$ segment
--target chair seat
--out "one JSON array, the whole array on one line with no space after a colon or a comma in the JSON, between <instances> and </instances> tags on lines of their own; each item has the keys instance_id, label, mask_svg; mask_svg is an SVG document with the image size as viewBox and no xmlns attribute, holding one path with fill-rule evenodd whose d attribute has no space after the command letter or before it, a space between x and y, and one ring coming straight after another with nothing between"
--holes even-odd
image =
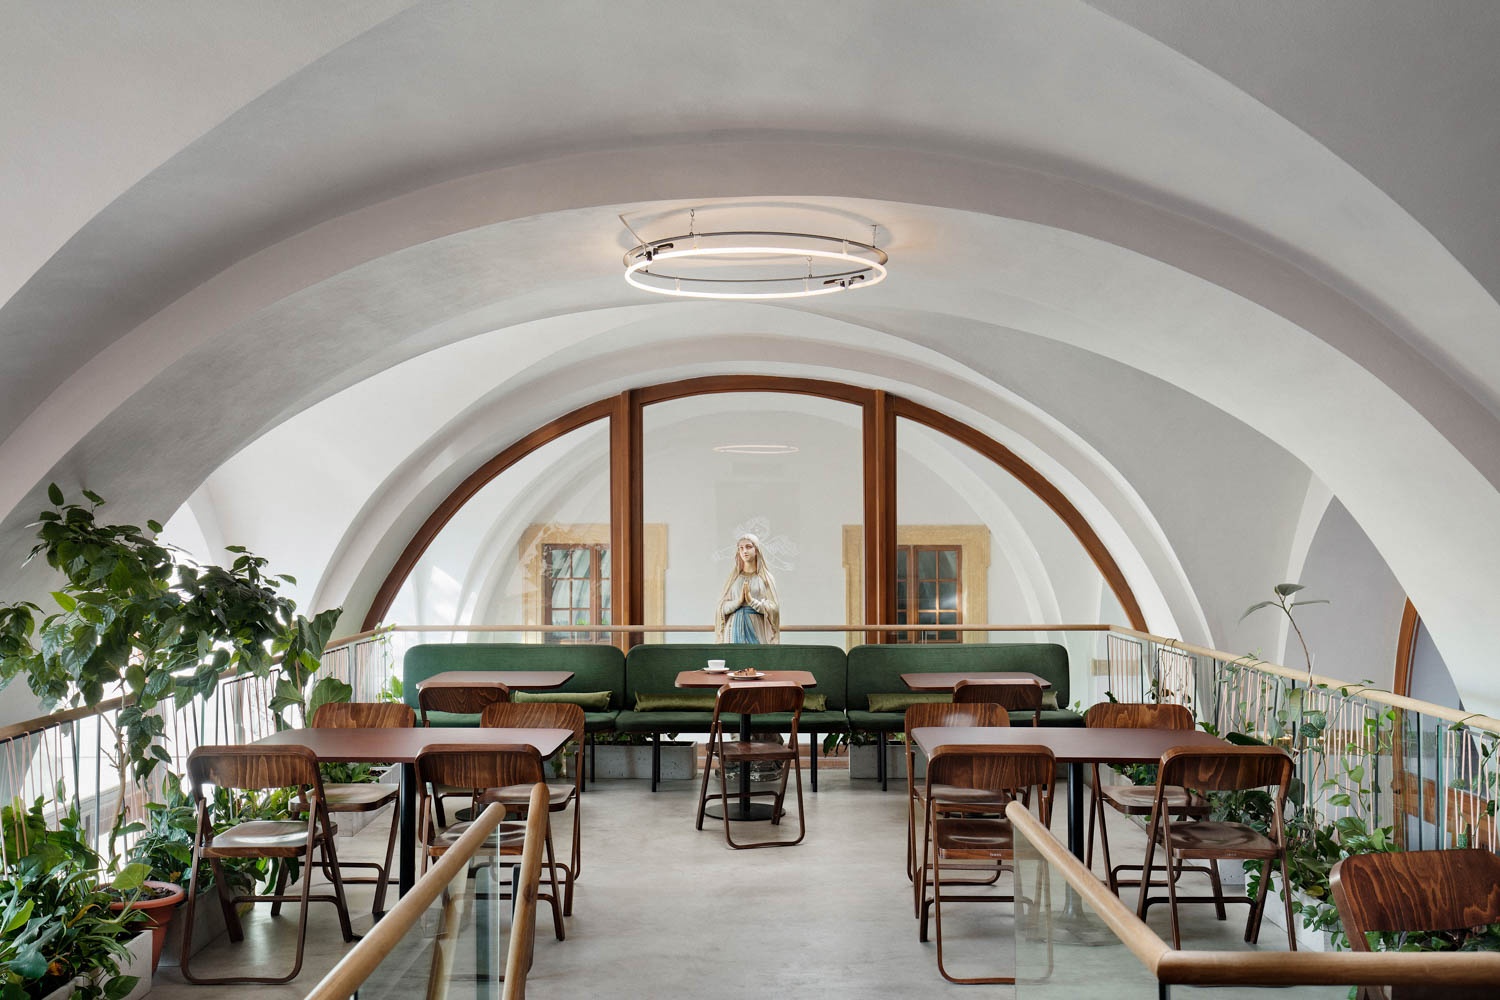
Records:
<instances>
[{"instance_id":1,"label":"chair seat","mask_svg":"<svg viewBox=\"0 0 1500 1000\"><path fill-rule=\"evenodd\" d=\"M501 823L486 840L481 850L503 853L519 853L524 844L525 836L525 825L518 823ZM436 834L434 842L427 848L429 853L435 856L440 854L457 842L473 823L467 821L454 824Z\"/></svg>"},{"instance_id":2,"label":"chair seat","mask_svg":"<svg viewBox=\"0 0 1500 1000\"><path fill-rule=\"evenodd\" d=\"M1011 824L1005 819L952 819L938 818L934 824L933 840L938 859L979 859L994 858L1014 850L1014 837Z\"/></svg>"},{"instance_id":3,"label":"chair seat","mask_svg":"<svg viewBox=\"0 0 1500 1000\"><path fill-rule=\"evenodd\" d=\"M305 853L307 842L307 823L299 821L249 821L237 825L214 835L212 844L203 851L204 857L295 857ZM314 833L314 844L321 842L321 833ZM329 833L337 833L337 826L331 823Z\"/></svg>"},{"instance_id":4,"label":"chair seat","mask_svg":"<svg viewBox=\"0 0 1500 1000\"><path fill-rule=\"evenodd\" d=\"M379 783L335 783L324 785L325 801L329 812L359 812L377 809L396 799L399 793L399 785Z\"/></svg>"},{"instance_id":5,"label":"chair seat","mask_svg":"<svg viewBox=\"0 0 1500 1000\"><path fill-rule=\"evenodd\" d=\"M943 784L935 784L932 789L933 799L940 805L949 803L971 809L981 808L987 811L1002 812L1013 798L1007 793L1002 791ZM926 801L926 785L916 785L915 794L919 800Z\"/></svg>"},{"instance_id":6,"label":"chair seat","mask_svg":"<svg viewBox=\"0 0 1500 1000\"><path fill-rule=\"evenodd\" d=\"M1155 790L1154 785L1101 785L1099 791L1107 803L1117 810L1130 815L1149 815L1154 804ZM1168 810L1174 814L1207 814L1209 806L1206 798L1198 792L1190 792L1179 786L1168 786L1164 791L1164 801Z\"/></svg>"},{"instance_id":7,"label":"chair seat","mask_svg":"<svg viewBox=\"0 0 1500 1000\"><path fill-rule=\"evenodd\" d=\"M723 746L723 757L727 762L765 760L792 760L798 752L798 748L784 744L769 742L726 742Z\"/></svg>"},{"instance_id":8,"label":"chair seat","mask_svg":"<svg viewBox=\"0 0 1500 1000\"><path fill-rule=\"evenodd\" d=\"M1170 831L1172 849L1178 856L1186 858L1274 858L1278 853L1275 844L1265 836L1245 825L1231 822L1172 823ZM1155 833L1158 843L1163 839L1159 828Z\"/></svg>"},{"instance_id":9,"label":"chair seat","mask_svg":"<svg viewBox=\"0 0 1500 1000\"><path fill-rule=\"evenodd\" d=\"M499 802L510 808L518 806L523 814L528 805L533 785L523 784L485 790L478 799L481 805ZM549 811L562 811L570 805L577 791L576 785L572 783L546 783L549 794Z\"/></svg>"}]
</instances>

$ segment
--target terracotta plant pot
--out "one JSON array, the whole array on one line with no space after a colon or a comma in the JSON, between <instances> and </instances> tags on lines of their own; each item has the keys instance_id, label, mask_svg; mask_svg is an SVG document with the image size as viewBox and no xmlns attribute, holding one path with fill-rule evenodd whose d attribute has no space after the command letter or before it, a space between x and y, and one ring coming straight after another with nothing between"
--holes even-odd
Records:
<instances>
[{"instance_id":1,"label":"terracotta plant pot","mask_svg":"<svg viewBox=\"0 0 1500 1000\"><path fill-rule=\"evenodd\" d=\"M127 907L144 912L148 918L148 926L152 934L152 973L156 970L166 938L167 927L173 913L185 896L183 888L177 884L157 881L146 881L143 885L156 889L168 890L167 894L156 898L144 898L128 904L122 900L110 904L111 910L118 912Z\"/></svg>"}]
</instances>

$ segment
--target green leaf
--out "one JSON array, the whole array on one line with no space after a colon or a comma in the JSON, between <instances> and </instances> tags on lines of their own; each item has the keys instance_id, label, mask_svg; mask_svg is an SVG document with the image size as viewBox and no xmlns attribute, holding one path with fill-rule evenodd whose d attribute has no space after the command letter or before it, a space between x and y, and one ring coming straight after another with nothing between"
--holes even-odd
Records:
<instances>
[{"instance_id":1,"label":"green leaf","mask_svg":"<svg viewBox=\"0 0 1500 1000\"><path fill-rule=\"evenodd\" d=\"M1242 621L1251 614L1263 608L1270 607L1281 607L1277 601L1262 601L1248 608L1241 616L1239 620Z\"/></svg>"},{"instance_id":2,"label":"green leaf","mask_svg":"<svg viewBox=\"0 0 1500 1000\"><path fill-rule=\"evenodd\" d=\"M133 863L125 866L115 878L112 883L114 888L123 892L129 892L139 889L150 875L151 867L143 863Z\"/></svg>"},{"instance_id":3,"label":"green leaf","mask_svg":"<svg viewBox=\"0 0 1500 1000\"><path fill-rule=\"evenodd\" d=\"M48 490L48 500L55 506L61 506L64 502L64 495L58 486L54 483L49 483Z\"/></svg>"},{"instance_id":4,"label":"green leaf","mask_svg":"<svg viewBox=\"0 0 1500 1000\"><path fill-rule=\"evenodd\" d=\"M1319 604L1330 604L1331 602L1326 599L1309 599L1292 602L1291 607L1295 608L1308 605Z\"/></svg>"},{"instance_id":5,"label":"green leaf","mask_svg":"<svg viewBox=\"0 0 1500 1000\"><path fill-rule=\"evenodd\" d=\"M160 534L163 529L162 525L158 522L149 518L146 523L148 528L155 534Z\"/></svg>"},{"instance_id":6,"label":"green leaf","mask_svg":"<svg viewBox=\"0 0 1500 1000\"><path fill-rule=\"evenodd\" d=\"M1329 797L1328 801L1332 805L1342 807L1349 807L1351 803L1350 795L1346 793L1339 793Z\"/></svg>"},{"instance_id":7,"label":"green leaf","mask_svg":"<svg viewBox=\"0 0 1500 1000\"><path fill-rule=\"evenodd\" d=\"M313 688L308 698L305 717L309 723L314 718L319 707L326 703L347 702L353 698L353 687L332 676L322 678Z\"/></svg>"},{"instance_id":8,"label":"green leaf","mask_svg":"<svg viewBox=\"0 0 1500 1000\"><path fill-rule=\"evenodd\" d=\"M1304 589L1303 585L1292 583L1283 583L1277 585L1273 588L1274 592L1280 597L1286 597L1299 591Z\"/></svg>"},{"instance_id":9,"label":"green leaf","mask_svg":"<svg viewBox=\"0 0 1500 1000\"><path fill-rule=\"evenodd\" d=\"M65 612L70 613L74 612L77 607L77 602L73 597L66 593L61 591L55 591L50 594L56 602Z\"/></svg>"}]
</instances>

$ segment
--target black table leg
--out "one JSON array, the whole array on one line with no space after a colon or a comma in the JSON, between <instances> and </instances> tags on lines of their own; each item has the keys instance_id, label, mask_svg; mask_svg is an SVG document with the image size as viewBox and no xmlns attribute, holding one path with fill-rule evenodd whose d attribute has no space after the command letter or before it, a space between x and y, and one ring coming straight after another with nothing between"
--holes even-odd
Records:
<instances>
[{"instance_id":1,"label":"black table leg","mask_svg":"<svg viewBox=\"0 0 1500 1000\"><path fill-rule=\"evenodd\" d=\"M724 806L728 811L728 819L735 821L767 821L771 819L774 811L774 804L753 803L750 798L751 784L750 777L751 763L741 761L738 783L738 799ZM740 742L749 742L751 733L751 715L741 714L739 736ZM705 810L705 814L714 818L722 818L719 805L711 805Z\"/></svg>"},{"instance_id":2,"label":"black table leg","mask_svg":"<svg viewBox=\"0 0 1500 1000\"><path fill-rule=\"evenodd\" d=\"M416 824L416 805L417 793L415 767L414 763L402 763L400 790L399 858L399 895L403 895L411 889L415 880Z\"/></svg>"},{"instance_id":3,"label":"black table leg","mask_svg":"<svg viewBox=\"0 0 1500 1000\"><path fill-rule=\"evenodd\" d=\"M1068 767L1067 834L1069 850L1081 860L1084 856L1084 839L1083 762L1071 762Z\"/></svg>"}]
</instances>

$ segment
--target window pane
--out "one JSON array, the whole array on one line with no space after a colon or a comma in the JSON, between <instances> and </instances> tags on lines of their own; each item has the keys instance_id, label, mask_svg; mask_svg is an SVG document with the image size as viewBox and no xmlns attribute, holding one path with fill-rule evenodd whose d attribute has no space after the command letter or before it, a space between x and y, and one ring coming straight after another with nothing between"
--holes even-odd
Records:
<instances>
[{"instance_id":1,"label":"window pane","mask_svg":"<svg viewBox=\"0 0 1500 1000\"><path fill-rule=\"evenodd\" d=\"M944 549L939 552L939 577L946 579L958 579L958 554L956 550L950 549Z\"/></svg>"},{"instance_id":2,"label":"window pane","mask_svg":"<svg viewBox=\"0 0 1500 1000\"><path fill-rule=\"evenodd\" d=\"M862 411L856 405L797 394L752 392L696 396L647 405L643 412L643 482L646 541L649 550L653 529L665 536L664 616L666 623L713 625L716 606L734 565L734 545L741 532L757 534L775 579L782 625L863 623L862 580L850 587L845 572L861 574L863 547ZM780 642L846 645L849 630L784 634ZM712 642L711 634L674 632L664 642ZM846 546L860 558L846 571ZM853 607L846 606L846 593L858 594Z\"/></svg>"},{"instance_id":3,"label":"window pane","mask_svg":"<svg viewBox=\"0 0 1500 1000\"><path fill-rule=\"evenodd\" d=\"M600 577L606 579L611 575L610 562L610 549L606 547L601 549L599 557Z\"/></svg>"},{"instance_id":4,"label":"window pane","mask_svg":"<svg viewBox=\"0 0 1500 1000\"><path fill-rule=\"evenodd\" d=\"M591 551L587 548L578 548L573 551L572 570L571 575L577 578L586 578L590 576Z\"/></svg>"},{"instance_id":5,"label":"window pane","mask_svg":"<svg viewBox=\"0 0 1500 1000\"><path fill-rule=\"evenodd\" d=\"M931 549L918 552L918 574L921 579L934 579L937 575L936 553Z\"/></svg>"},{"instance_id":6,"label":"window pane","mask_svg":"<svg viewBox=\"0 0 1500 1000\"><path fill-rule=\"evenodd\" d=\"M937 587L935 583L927 582L923 582L919 584L919 608L926 609L935 607L937 600Z\"/></svg>"},{"instance_id":7,"label":"window pane","mask_svg":"<svg viewBox=\"0 0 1500 1000\"><path fill-rule=\"evenodd\" d=\"M572 606L587 611L592 607L591 590L591 585L588 579L574 581L572 589Z\"/></svg>"},{"instance_id":8,"label":"window pane","mask_svg":"<svg viewBox=\"0 0 1500 1000\"><path fill-rule=\"evenodd\" d=\"M390 619L434 625L476 623L511 626L551 624L557 608L573 607L571 579L576 560L587 571L594 561L591 546L608 545L610 530L608 420L599 420L564 434L516 462L470 498L435 537L406 580L389 614ZM450 633L457 642L542 642L547 632L464 632ZM423 635L422 642L446 641L450 634ZM556 624L572 625L572 615L565 611Z\"/></svg>"},{"instance_id":9,"label":"window pane","mask_svg":"<svg viewBox=\"0 0 1500 1000\"><path fill-rule=\"evenodd\" d=\"M939 608L945 610L956 610L958 606L958 586L956 582L942 582L938 585L939 595Z\"/></svg>"},{"instance_id":10,"label":"window pane","mask_svg":"<svg viewBox=\"0 0 1500 1000\"><path fill-rule=\"evenodd\" d=\"M909 548L904 546L898 546L896 553L896 573L898 577L903 579L907 576L908 556Z\"/></svg>"}]
</instances>

